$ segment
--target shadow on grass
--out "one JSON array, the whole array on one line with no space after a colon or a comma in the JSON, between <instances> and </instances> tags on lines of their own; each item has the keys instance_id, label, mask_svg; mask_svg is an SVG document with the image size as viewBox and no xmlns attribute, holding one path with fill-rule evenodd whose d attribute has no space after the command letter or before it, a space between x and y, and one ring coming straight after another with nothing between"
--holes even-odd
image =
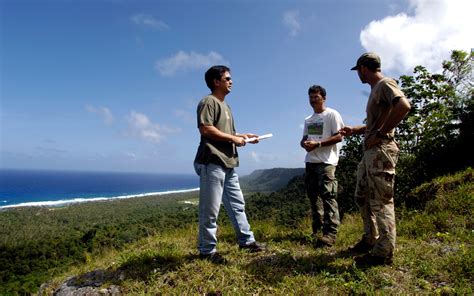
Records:
<instances>
[{"instance_id":1,"label":"shadow on grass","mask_svg":"<svg viewBox=\"0 0 474 296\"><path fill-rule=\"evenodd\" d=\"M315 239L310 235L312 234L305 234L301 232L290 232L292 233L288 233L280 235L276 235L271 237L271 241L277 242L277 243L285 241L289 241L294 242L301 244L313 244L315 243Z\"/></svg>"},{"instance_id":2,"label":"shadow on grass","mask_svg":"<svg viewBox=\"0 0 474 296\"><path fill-rule=\"evenodd\" d=\"M69 278L63 284L61 289L67 289L76 290L88 287L97 288L107 284L112 285L119 285L126 280L133 280L147 283L152 277L165 275L166 273L178 270L181 265L197 260L202 260L198 254L178 255L170 255L166 256L153 254L140 254L129 259L119 266L106 269L99 269ZM169 279L167 285L174 286L173 280Z\"/></svg>"},{"instance_id":3,"label":"shadow on grass","mask_svg":"<svg viewBox=\"0 0 474 296\"><path fill-rule=\"evenodd\" d=\"M320 274L339 274L348 273L354 275L358 274L358 270L351 265L335 263L336 260L345 258L349 258L355 256L352 252L345 250L333 253L323 253L312 256L298 257L288 253L276 253L266 256L262 256L255 259L246 266L245 269L256 276L257 278L270 284L275 284L281 282L285 277L303 274L316 276Z\"/></svg>"},{"instance_id":4,"label":"shadow on grass","mask_svg":"<svg viewBox=\"0 0 474 296\"><path fill-rule=\"evenodd\" d=\"M146 281L153 275L158 273L161 274L178 269L183 263L189 259L185 257L180 257L172 255L168 256L142 254L142 255L132 258L122 264L115 272L119 272L121 277L136 280L142 281Z\"/></svg>"},{"instance_id":5,"label":"shadow on grass","mask_svg":"<svg viewBox=\"0 0 474 296\"><path fill-rule=\"evenodd\" d=\"M118 285L125 280L129 279L146 282L150 280L153 275L162 275L168 272L176 270L183 264L198 259L198 255L174 256L176 255L165 256L145 254L142 254L131 258L116 268L99 269L70 278L62 285L64 286L77 288L88 287L99 287L107 283ZM169 285L174 286L171 281Z\"/></svg>"}]
</instances>

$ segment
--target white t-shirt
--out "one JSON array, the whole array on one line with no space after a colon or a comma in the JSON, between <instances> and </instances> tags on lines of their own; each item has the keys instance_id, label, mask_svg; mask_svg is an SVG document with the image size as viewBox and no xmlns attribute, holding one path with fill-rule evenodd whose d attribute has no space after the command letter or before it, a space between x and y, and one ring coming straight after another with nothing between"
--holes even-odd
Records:
<instances>
[{"instance_id":1,"label":"white t-shirt","mask_svg":"<svg viewBox=\"0 0 474 296\"><path fill-rule=\"evenodd\" d=\"M303 136L308 136L307 140L321 141L338 133L338 132L344 125L342 118L336 110L327 107L322 113L314 113L305 119L304 126ZM318 163L325 163L333 165L337 165L339 157L339 151L342 143L338 143L330 146L320 147L306 153L305 162Z\"/></svg>"}]
</instances>

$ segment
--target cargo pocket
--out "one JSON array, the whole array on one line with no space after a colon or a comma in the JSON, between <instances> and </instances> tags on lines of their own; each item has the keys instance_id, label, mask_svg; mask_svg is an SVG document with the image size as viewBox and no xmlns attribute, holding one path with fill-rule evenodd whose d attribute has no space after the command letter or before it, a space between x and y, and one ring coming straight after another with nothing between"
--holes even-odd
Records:
<instances>
[{"instance_id":1,"label":"cargo pocket","mask_svg":"<svg viewBox=\"0 0 474 296\"><path fill-rule=\"evenodd\" d=\"M393 198L394 190L395 168L398 160L399 150L395 142L390 140L382 142L380 146L376 148L371 156L369 171L371 175L371 186L374 190L374 194L372 198L387 201Z\"/></svg>"}]
</instances>

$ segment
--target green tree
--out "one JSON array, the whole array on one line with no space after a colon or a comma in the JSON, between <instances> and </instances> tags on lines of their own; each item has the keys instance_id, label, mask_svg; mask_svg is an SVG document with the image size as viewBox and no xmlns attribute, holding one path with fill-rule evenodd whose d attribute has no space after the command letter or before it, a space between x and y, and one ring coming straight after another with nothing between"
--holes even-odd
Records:
<instances>
[{"instance_id":1,"label":"green tree","mask_svg":"<svg viewBox=\"0 0 474 296\"><path fill-rule=\"evenodd\" d=\"M433 74L421 65L414 68L414 76L400 76L402 89L411 102L412 108L406 119L398 127L397 132L401 150L400 160L398 168L397 193L399 200L404 200L410 190L418 185L435 177L460 170L472 165L472 156L468 149L468 139L472 138L473 130L472 122L473 106L473 84L472 80L473 66L473 54L455 50L451 53L451 60L443 62L443 74Z\"/></svg>"},{"instance_id":2,"label":"green tree","mask_svg":"<svg viewBox=\"0 0 474 296\"><path fill-rule=\"evenodd\" d=\"M345 212L349 212L355 210L356 206L354 202L354 195L356 184L356 177L357 167L363 155L363 147L362 145L363 139L361 135L354 135L351 137L344 138L344 144L341 150L341 154L337 169L337 178L339 186L338 191L338 201L341 217Z\"/></svg>"},{"instance_id":3,"label":"green tree","mask_svg":"<svg viewBox=\"0 0 474 296\"><path fill-rule=\"evenodd\" d=\"M451 59L443 62L443 74L432 74L423 66L414 67L414 76L400 76L401 87L413 106L408 115L397 128L397 140L400 145L400 156L397 168L396 191L395 198L398 203L407 201L408 194L413 188L438 176L458 171L473 165L473 158L469 143L473 136L474 127L473 122L474 99L473 74L473 52L468 53L454 49L451 55ZM355 208L353 201L353 195L355 188L357 164L362 157L362 137L350 137L345 139L340 161L338 167L338 178L340 186L339 202L343 210L347 211Z\"/></svg>"}]
</instances>

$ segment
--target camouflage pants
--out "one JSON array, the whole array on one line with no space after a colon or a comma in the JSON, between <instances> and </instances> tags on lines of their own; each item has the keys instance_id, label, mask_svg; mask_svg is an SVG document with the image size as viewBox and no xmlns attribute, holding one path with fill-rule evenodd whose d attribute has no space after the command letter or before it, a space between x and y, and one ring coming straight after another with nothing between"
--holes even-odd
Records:
<instances>
[{"instance_id":1,"label":"camouflage pants","mask_svg":"<svg viewBox=\"0 0 474 296\"><path fill-rule=\"evenodd\" d=\"M310 201L312 213L312 228L313 234L315 234L322 229L323 234L335 238L337 233L337 228L340 223L338 205L336 200L337 196L337 182L335 175L336 166L322 163L306 163L305 180L306 191Z\"/></svg>"},{"instance_id":2,"label":"camouflage pants","mask_svg":"<svg viewBox=\"0 0 474 296\"><path fill-rule=\"evenodd\" d=\"M388 257L392 255L395 248L396 238L396 230L394 204L394 186L395 168L398 158L399 150L395 141L391 140L384 140L381 144L365 151L362 159L358 166L357 175L357 183L355 195L355 201L359 208L364 224L364 237L367 243L374 246L372 254L377 256Z\"/></svg>"}]
</instances>

